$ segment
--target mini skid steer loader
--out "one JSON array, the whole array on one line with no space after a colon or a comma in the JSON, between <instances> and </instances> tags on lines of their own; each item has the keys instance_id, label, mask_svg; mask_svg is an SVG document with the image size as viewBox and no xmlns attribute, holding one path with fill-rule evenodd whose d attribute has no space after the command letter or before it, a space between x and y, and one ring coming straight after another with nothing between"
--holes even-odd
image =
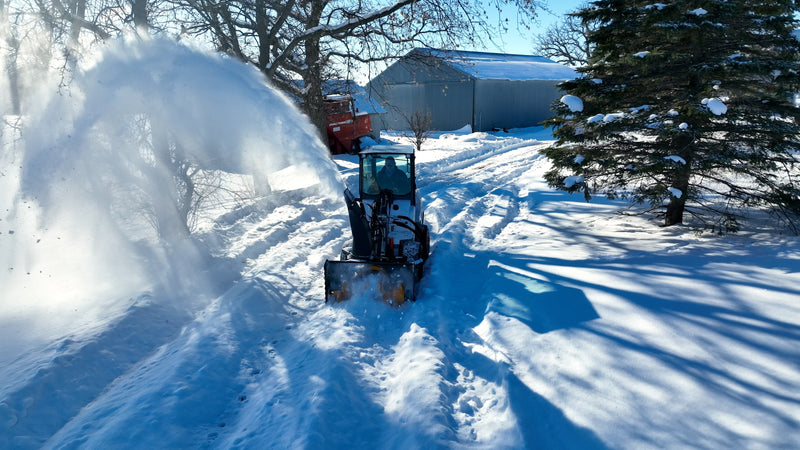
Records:
<instances>
[{"instance_id":1,"label":"mini skid steer loader","mask_svg":"<svg viewBox=\"0 0 800 450\"><path fill-rule=\"evenodd\" d=\"M386 303L396 306L410 300L415 300L419 281L423 273L423 266L430 253L430 240L428 227L424 223L422 203L416 189L414 148L409 146L374 146L359 152L359 199L347 188L344 193L352 231L352 246L343 248L340 261L327 260L324 269L326 302L346 300L360 295L369 294L379 297Z\"/></svg>"}]
</instances>

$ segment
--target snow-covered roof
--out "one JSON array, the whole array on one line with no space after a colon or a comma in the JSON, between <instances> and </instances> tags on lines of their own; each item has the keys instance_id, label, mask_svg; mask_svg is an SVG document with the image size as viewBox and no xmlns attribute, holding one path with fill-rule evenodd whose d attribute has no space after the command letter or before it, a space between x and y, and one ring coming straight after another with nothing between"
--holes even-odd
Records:
<instances>
[{"instance_id":1,"label":"snow-covered roof","mask_svg":"<svg viewBox=\"0 0 800 450\"><path fill-rule=\"evenodd\" d=\"M467 51L450 51L431 49L416 49L412 51L442 59L455 68L477 79L530 80L569 80L577 77L577 72L571 68L542 56L494 53Z\"/></svg>"},{"instance_id":2,"label":"snow-covered roof","mask_svg":"<svg viewBox=\"0 0 800 450\"><path fill-rule=\"evenodd\" d=\"M407 154L411 155L414 154L414 147L410 145L375 145L361 151L360 153L365 154Z\"/></svg>"},{"instance_id":3,"label":"snow-covered roof","mask_svg":"<svg viewBox=\"0 0 800 450\"><path fill-rule=\"evenodd\" d=\"M337 79L323 82L322 91L325 96L330 97L339 95L344 96L348 95L353 98L355 107L359 112L373 114L385 114L387 111L382 107L378 101L371 99L364 88L351 80L345 80ZM304 84L303 80L295 80L294 82L298 87L303 88ZM301 99L295 96L291 96L296 103L300 103Z\"/></svg>"},{"instance_id":4,"label":"snow-covered roof","mask_svg":"<svg viewBox=\"0 0 800 450\"><path fill-rule=\"evenodd\" d=\"M330 80L323 83L323 93L329 96L338 94L349 95L354 99L354 106L360 112L379 114L386 113L386 111L379 103L370 98L365 89L351 80Z\"/></svg>"}]
</instances>

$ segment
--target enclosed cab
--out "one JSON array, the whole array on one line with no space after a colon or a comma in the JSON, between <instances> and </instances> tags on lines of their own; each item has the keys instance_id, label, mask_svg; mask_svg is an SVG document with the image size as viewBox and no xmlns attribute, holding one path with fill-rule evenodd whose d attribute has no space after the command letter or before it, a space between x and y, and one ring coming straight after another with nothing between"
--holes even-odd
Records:
<instances>
[{"instance_id":1,"label":"enclosed cab","mask_svg":"<svg viewBox=\"0 0 800 450\"><path fill-rule=\"evenodd\" d=\"M420 224L424 222L422 206L416 187L414 148L405 146L376 146L360 153L359 185L361 199L366 209L367 214L374 213L374 208L390 208L390 211L379 211L373 216L392 218L388 221L387 244L389 248L383 251L387 257L399 258L418 253L419 242L416 238L414 224Z\"/></svg>"},{"instance_id":2,"label":"enclosed cab","mask_svg":"<svg viewBox=\"0 0 800 450\"><path fill-rule=\"evenodd\" d=\"M339 261L327 261L325 265L326 300L342 301L358 293L359 281L369 277L380 279L380 297L389 304L396 304L415 299L418 280L422 277L424 264L429 254L430 241L428 229L425 224L421 200L417 192L414 151L411 146L376 146L359 153L359 199L348 190L344 191L349 213L353 238L352 246L343 250Z\"/></svg>"}]
</instances>

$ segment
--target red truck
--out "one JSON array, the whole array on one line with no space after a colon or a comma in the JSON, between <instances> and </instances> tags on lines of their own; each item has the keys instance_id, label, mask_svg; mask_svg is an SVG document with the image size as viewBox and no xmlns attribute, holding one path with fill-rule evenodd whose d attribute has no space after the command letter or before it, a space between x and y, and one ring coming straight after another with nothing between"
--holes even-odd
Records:
<instances>
[{"instance_id":1,"label":"red truck","mask_svg":"<svg viewBox=\"0 0 800 450\"><path fill-rule=\"evenodd\" d=\"M369 114L365 112L361 113L355 108L353 98L348 95L328 95L325 99L325 105L327 125L327 132L329 148L332 154L340 154L344 153L355 154L360 150L359 138L369 134L372 130Z\"/></svg>"}]
</instances>

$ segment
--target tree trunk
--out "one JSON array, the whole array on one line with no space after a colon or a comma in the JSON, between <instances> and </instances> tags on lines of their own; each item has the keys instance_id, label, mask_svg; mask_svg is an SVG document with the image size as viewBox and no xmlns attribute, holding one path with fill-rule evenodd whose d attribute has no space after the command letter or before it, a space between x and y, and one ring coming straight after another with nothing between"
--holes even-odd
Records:
<instances>
[{"instance_id":1,"label":"tree trunk","mask_svg":"<svg viewBox=\"0 0 800 450\"><path fill-rule=\"evenodd\" d=\"M685 201L684 197L678 198L673 197L667 206L665 217L665 221L664 226L670 226L683 223L683 215L685 207Z\"/></svg>"},{"instance_id":2,"label":"tree trunk","mask_svg":"<svg viewBox=\"0 0 800 450\"><path fill-rule=\"evenodd\" d=\"M323 77L323 69L321 60L320 41L319 37L313 37L308 39L304 42L307 68L303 73L303 78L305 85L304 110L316 128L321 139L326 143L326 117L324 106L322 87ZM324 0L313 0L311 3L311 8L306 27L310 29L318 26L324 7Z\"/></svg>"},{"instance_id":3,"label":"tree trunk","mask_svg":"<svg viewBox=\"0 0 800 450\"><path fill-rule=\"evenodd\" d=\"M149 21L147 7L147 0L132 0L132 8L133 22L137 30L147 31L149 28Z\"/></svg>"},{"instance_id":4,"label":"tree trunk","mask_svg":"<svg viewBox=\"0 0 800 450\"><path fill-rule=\"evenodd\" d=\"M257 68L263 72L269 63L271 57L270 52L272 44L269 37L268 26L269 20L267 8L265 0L256 0L255 4L256 8L255 13L255 27L254 31L258 38L258 42L259 54L257 64Z\"/></svg>"},{"instance_id":5,"label":"tree trunk","mask_svg":"<svg viewBox=\"0 0 800 450\"><path fill-rule=\"evenodd\" d=\"M304 105L304 111L308 116L312 123L317 129L318 134L324 141L327 139L326 122L326 116L324 106L321 75L317 73L304 78L307 88Z\"/></svg>"},{"instance_id":6,"label":"tree trunk","mask_svg":"<svg viewBox=\"0 0 800 450\"><path fill-rule=\"evenodd\" d=\"M676 170L674 178L672 182L672 187L680 191L680 197L676 197L673 193L666 210L664 227L683 223L683 216L685 209L691 175L691 159L689 156L691 153L689 145L685 145L682 152L685 163L681 163Z\"/></svg>"},{"instance_id":7,"label":"tree trunk","mask_svg":"<svg viewBox=\"0 0 800 450\"><path fill-rule=\"evenodd\" d=\"M11 107L11 113L14 115L21 115L21 99L19 78L18 65L19 40L10 35L6 41L8 45L8 53L5 58L6 62L6 69L9 86L9 91ZM11 32L9 29L9 35Z\"/></svg>"},{"instance_id":8,"label":"tree trunk","mask_svg":"<svg viewBox=\"0 0 800 450\"><path fill-rule=\"evenodd\" d=\"M67 43L67 66L70 72L74 72L77 66L79 55L77 54L80 48L80 37L82 28L82 24L85 19L86 9L86 0L74 0L69 6L69 12L72 16L70 22L69 39Z\"/></svg>"},{"instance_id":9,"label":"tree trunk","mask_svg":"<svg viewBox=\"0 0 800 450\"><path fill-rule=\"evenodd\" d=\"M150 199L155 216L156 230L161 240L169 242L190 236L191 232L187 221L188 211L184 205L190 204L194 193L194 183L189 179L187 184L188 171L185 160L180 153L180 148L171 141L168 129L156 121L151 121L151 137L156 164L151 173L151 178L148 183Z\"/></svg>"}]
</instances>

